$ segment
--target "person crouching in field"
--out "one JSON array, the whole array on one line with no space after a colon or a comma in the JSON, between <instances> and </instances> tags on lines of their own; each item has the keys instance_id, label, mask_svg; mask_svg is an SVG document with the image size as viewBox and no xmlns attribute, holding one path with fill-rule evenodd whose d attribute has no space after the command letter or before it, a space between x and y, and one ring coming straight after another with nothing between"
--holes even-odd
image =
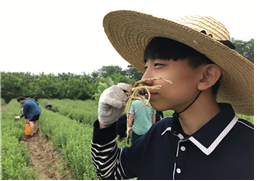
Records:
<instances>
[{"instance_id":1,"label":"person crouching in field","mask_svg":"<svg viewBox=\"0 0 257 181\"><path fill-rule=\"evenodd\" d=\"M197 180L243 180L254 179L254 129L252 124L242 119L239 119L235 113L247 115L254 115L254 67L252 63L235 51L226 27L216 20L210 17L200 16L189 16L179 21L170 21L134 11L114 11L106 15L103 22L104 29L111 43L123 58L144 74L142 79L148 79L143 83L148 86L161 85L160 89L152 90L145 97L150 99L151 106L157 111L174 110L173 117L166 117L152 126L149 131L142 136L130 147L118 148L116 141L116 119L123 111L126 104L127 96L124 92L131 85L120 83L104 90L99 100L98 113L98 119L94 124L94 129L91 147L92 159L97 175L101 179L127 179L136 177L145 180L170 180L174 179ZM163 78L172 82L156 79L147 78Z\"/></svg>"},{"instance_id":2,"label":"person crouching in field","mask_svg":"<svg viewBox=\"0 0 257 181\"><path fill-rule=\"evenodd\" d=\"M37 122L42 111L39 106L39 103L33 100L24 100L23 96L16 99L21 105L22 103L23 109L23 114L20 116L15 116L15 119L18 119L23 117L24 116L26 120L28 120L30 125L30 129L31 131L30 135L26 136L27 140L28 139L34 136L36 131L38 128Z\"/></svg>"},{"instance_id":3,"label":"person crouching in field","mask_svg":"<svg viewBox=\"0 0 257 181\"><path fill-rule=\"evenodd\" d=\"M56 112L54 111L56 110L52 109L52 105L49 103L45 105L45 109L48 110L53 111L51 112Z\"/></svg>"}]
</instances>

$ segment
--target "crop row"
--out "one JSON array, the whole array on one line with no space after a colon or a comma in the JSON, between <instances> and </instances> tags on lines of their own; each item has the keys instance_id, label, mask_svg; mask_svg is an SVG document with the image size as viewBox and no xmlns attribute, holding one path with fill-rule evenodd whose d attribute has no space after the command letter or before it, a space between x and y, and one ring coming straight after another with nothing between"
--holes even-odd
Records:
<instances>
[{"instance_id":1,"label":"crop row","mask_svg":"<svg viewBox=\"0 0 257 181\"><path fill-rule=\"evenodd\" d=\"M89 124L92 125L93 123L97 118L98 117L97 112L97 105L95 101L91 100L82 101L80 100L76 100L76 101L68 99L61 99L63 100L57 99L39 99L38 101L40 105L44 106L45 105L48 103L52 104L54 110L58 112L60 114L68 117L68 118L76 120L85 124Z\"/></svg>"},{"instance_id":2,"label":"crop row","mask_svg":"<svg viewBox=\"0 0 257 181\"><path fill-rule=\"evenodd\" d=\"M61 152L69 163L71 169L73 174L77 179L92 180L98 179L95 172L92 161L91 156L91 143L93 131L92 125L88 124L81 123L75 120L71 120L71 119L58 113L54 113L51 111L46 110L42 108L42 112L38 122L40 130L44 137L45 137L52 141L54 144Z\"/></svg>"},{"instance_id":3,"label":"crop row","mask_svg":"<svg viewBox=\"0 0 257 181\"><path fill-rule=\"evenodd\" d=\"M35 175L35 170L28 167L29 162L30 158L30 153L27 147L27 143L21 141L24 137L24 127L22 119L18 120L14 120L14 115L21 115L21 106L16 100L12 100L7 107L5 107L1 113L1 180L32 180Z\"/></svg>"},{"instance_id":4,"label":"crop row","mask_svg":"<svg viewBox=\"0 0 257 181\"><path fill-rule=\"evenodd\" d=\"M63 100L57 99L39 99L39 103L44 105L48 103L50 103L54 106L52 107L61 114L69 117L69 118L77 120L81 122L86 123L92 124L96 120L98 116L97 111L97 102L96 102L92 100L88 100L84 101L79 100L61 99ZM238 117L246 120L253 124L254 124L254 116L249 116L237 114ZM164 117L172 116L172 115L174 111L172 110L163 111Z\"/></svg>"}]
</instances>

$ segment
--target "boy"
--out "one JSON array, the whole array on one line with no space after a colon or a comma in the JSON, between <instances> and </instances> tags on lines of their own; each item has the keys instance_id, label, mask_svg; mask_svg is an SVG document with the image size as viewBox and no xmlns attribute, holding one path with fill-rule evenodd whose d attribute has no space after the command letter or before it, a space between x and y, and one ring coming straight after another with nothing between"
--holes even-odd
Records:
<instances>
[{"instance_id":1,"label":"boy","mask_svg":"<svg viewBox=\"0 0 257 181\"><path fill-rule=\"evenodd\" d=\"M150 102L153 108L159 111L174 110L174 116L165 118L161 121L154 124L146 134L138 139L136 143L129 148L118 149L116 144L115 119L124 110L126 95L123 91L130 85L121 83L105 90L99 99L98 119L94 124L94 132L91 151L94 164L98 177L102 179L126 179L135 177L148 180L176 179L201 180L254 179L254 138L253 125L246 121L238 118L233 110L240 114L253 115L253 64L233 50L234 46L230 41L229 33L223 25L212 18L199 16L186 18L178 23L131 11L115 11L105 16L104 21L105 32L112 44L122 57L144 74L142 79L160 77L170 80L173 84L160 80L154 80L145 82L147 86L161 85L160 90L150 91L151 97Z\"/></svg>"}]
</instances>

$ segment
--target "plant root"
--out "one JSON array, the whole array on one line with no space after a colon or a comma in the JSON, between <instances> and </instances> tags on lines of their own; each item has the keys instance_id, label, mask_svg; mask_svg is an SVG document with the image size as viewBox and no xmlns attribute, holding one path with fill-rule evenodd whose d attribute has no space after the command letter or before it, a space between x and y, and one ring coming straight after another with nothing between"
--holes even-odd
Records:
<instances>
[{"instance_id":1,"label":"plant root","mask_svg":"<svg viewBox=\"0 0 257 181\"><path fill-rule=\"evenodd\" d=\"M150 91L152 91L160 89L163 86L159 85L151 86L143 85L139 85L148 81L158 80L162 80L167 82L171 84L172 84L172 82L168 80L161 77L158 78L156 77L154 78L143 79L138 81L133 85L131 83L131 87L129 87L126 93L128 97L127 96L127 101L125 109L126 114L127 118L127 123L129 119L129 110L131 106L133 100L141 100L144 104L135 110L135 113L139 108L147 106L149 109L149 114L150 112L151 105L149 103L151 96ZM143 91L142 90L146 91L149 96L148 100L146 101L139 95L139 91ZM132 128L136 128L133 124L132 126L131 124Z\"/></svg>"}]
</instances>

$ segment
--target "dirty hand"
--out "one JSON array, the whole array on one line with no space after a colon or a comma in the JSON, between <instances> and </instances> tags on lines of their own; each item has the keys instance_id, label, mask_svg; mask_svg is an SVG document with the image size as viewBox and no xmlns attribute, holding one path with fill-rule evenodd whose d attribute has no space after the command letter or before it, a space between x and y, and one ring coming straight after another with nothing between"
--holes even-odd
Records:
<instances>
[{"instance_id":1,"label":"dirty hand","mask_svg":"<svg viewBox=\"0 0 257 181\"><path fill-rule=\"evenodd\" d=\"M122 113L125 107L127 100L127 96L124 91L131 85L123 83L122 83L118 83L120 84L114 85L104 90L100 97L99 101L98 112L98 119L102 124L107 125L114 123L117 119Z\"/></svg>"},{"instance_id":2,"label":"dirty hand","mask_svg":"<svg viewBox=\"0 0 257 181\"><path fill-rule=\"evenodd\" d=\"M20 119L20 116L14 116L15 119Z\"/></svg>"}]
</instances>

